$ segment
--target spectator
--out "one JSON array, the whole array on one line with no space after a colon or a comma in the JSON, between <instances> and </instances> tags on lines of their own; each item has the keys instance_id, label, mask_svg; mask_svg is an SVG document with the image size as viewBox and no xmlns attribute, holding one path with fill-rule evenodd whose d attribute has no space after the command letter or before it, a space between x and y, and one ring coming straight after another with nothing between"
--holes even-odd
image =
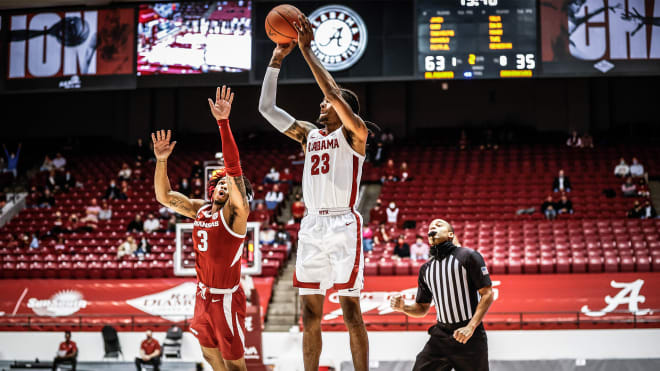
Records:
<instances>
[{"instance_id":1,"label":"spectator","mask_svg":"<svg viewBox=\"0 0 660 371\"><path fill-rule=\"evenodd\" d=\"M142 163L138 161L134 162L134 167L132 173L132 179L135 180L145 180L144 176Z\"/></svg>"},{"instance_id":2,"label":"spectator","mask_svg":"<svg viewBox=\"0 0 660 371\"><path fill-rule=\"evenodd\" d=\"M69 364L72 366L72 370L76 371L78 350L76 343L71 340L71 332L67 330L65 333L65 341L60 344L58 349L57 354L53 362L52 369L54 371L58 370L58 366L61 364Z\"/></svg>"},{"instance_id":3,"label":"spectator","mask_svg":"<svg viewBox=\"0 0 660 371\"><path fill-rule=\"evenodd\" d=\"M545 215L546 219L550 220L554 220L557 216L557 212L553 200L552 196L549 195L546 200L541 206L541 212Z\"/></svg>"},{"instance_id":4,"label":"spectator","mask_svg":"<svg viewBox=\"0 0 660 371\"><path fill-rule=\"evenodd\" d=\"M40 168L40 171L49 172L55 168L51 159L50 156L46 155L42 164Z\"/></svg>"},{"instance_id":5,"label":"spectator","mask_svg":"<svg viewBox=\"0 0 660 371\"><path fill-rule=\"evenodd\" d=\"M83 226L79 219L79 218L78 214L74 213L69 216L69 217L68 221L65 227L65 232L70 233L72 233L80 231Z\"/></svg>"},{"instance_id":6,"label":"spectator","mask_svg":"<svg viewBox=\"0 0 660 371\"><path fill-rule=\"evenodd\" d=\"M120 192L118 198L121 200L125 200L129 198L131 194L130 188L127 181L126 182L125 180L121 182L121 187Z\"/></svg>"},{"instance_id":7,"label":"spectator","mask_svg":"<svg viewBox=\"0 0 660 371\"><path fill-rule=\"evenodd\" d=\"M62 178L62 184L64 191L68 192L70 190L75 187L82 188L82 184L77 182L75 177L71 174L71 172L67 170L65 174Z\"/></svg>"},{"instance_id":8,"label":"spectator","mask_svg":"<svg viewBox=\"0 0 660 371\"><path fill-rule=\"evenodd\" d=\"M116 182L113 178L111 181L110 179L110 183L106 190L104 198L107 199L119 199L120 197L121 190L117 187Z\"/></svg>"},{"instance_id":9,"label":"spectator","mask_svg":"<svg viewBox=\"0 0 660 371\"><path fill-rule=\"evenodd\" d=\"M110 220L112 217L112 210L107 200L102 200L102 205L99 211L98 215L98 219L101 220Z\"/></svg>"},{"instance_id":10,"label":"spectator","mask_svg":"<svg viewBox=\"0 0 660 371\"><path fill-rule=\"evenodd\" d=\"M390 130L387 130L383 131L380 137L380 142L387 146L388 145L392 144L394 141L394 135Z\"/></svg>"},{"instance_id":11,"label":"spectator","mask_svg":"<svg viewBox=\"0 0 660 371\"><path fill-rule=\"evenodd\" d=\"M644 166L640 163L639 162L637 158L633 157L632 162L630 166L630 175L633 177L643 177L644 175Z\"/></svg>"},{"instance_id":12,"label":"spectator","mask_svg":"<svg viewBox=\"0 0 660 371\"><path fill-rule=\"evenodd\" d=\"M201 178L203 175L203 168L199 160L195 160L192 165L191 170L190 179L198 178L202 179Z\"/></svg>"},{"instance_id":13,"label":"spectator","mask_svg":"<svg viewBox=\"0 0 660 371\"><path fill-rule=\"evenodd\" d=\"M403 237L402 235L398 237L396 245L394 246L393 257L399 258L409 258L410 256L410 249L409 245L405 242L404 235Z\"/></svg>"},{"instance_id":14,"label":"spectator","mask_svg":"<svg viewBox=\"0 0 660 371\"><path fill-rule=\"evenodd\" d=\"M303 201L302 200L302 196L299 192L295 196L295 200L292 204L291 209L293 220L294 223L300 223L305 213L305 205Z\"/></svg>"},{"instance_id":15,"label":"spectator","mask_svg":"<svg viewBox=\"0 0 660 371\"><path fill-rule=\"evenodd\" d=\"M363 229L362 247L364 252L368 252L373 250L374 232L370 225L366 225Z\"/></svg>"},{"instance_id":16,"label":"spectator","mask_svg":"<svg viewBox=\"0 0 660 371\"><path fill-rule=\"evenodd\" d=\"M578 134L577 131L573 130L569 138L567 139L566 144L568 147L575 148L581 148L583 147L583 143L581 138Z\"/></svg>"},{"instance_id":17,"label":"spectator","mask_svg":"<svg viewBox=\"0 0 660 371\"><path fill-rule=\"evenodd\" d=\"M387 232L384 222L380 223L375 234L374 235L374 245L378 245L390 242L390 238Z\"/></svg>"},{"instance_id":18,"label":"spectator","mask_svg":"<svg viewBox=\"0 0 660 371\"><path fill-rule=\"evenodd\" d=\"M53 226L49 232L48 235L55 237L56 237L61 233L65 232L65 227L61 212L57 211L55 214L55 221L53 222Z\"/></svg>"},{"instance_id":19,"label":"spectator","mask_svg":"<svg viewBox=\"0 0 660 371\"><path fill-rule=\"evenodd\" d=\"M629 167L626 163L624 158L620 158L619 164L615 167L614 171L614 175L620 177L626 177L628 176L630 172L630 168Z\"/></svg>"},{"instance_id":20,"label":"spectator","mask_svg":"<svg viewBox=\"0 0 660 371\"><path fill-rule=\"evenodd\" d=\"M154 371L159 371L160 363L161 347L157 340L153 339L151 330L147 330L146 333L147 338L141 343L140 352L140 357L135 357L135 364L138 371L142 371L142 364L147 364L152 366Z\"/></svg>"},{"instance_id":21,"label":"spectator","mask_svg":"<svg viewBox=\"0 0 660 371\"><path fill-rule=\"evenodd\" d=\"M625 183L623 183L621 187L622 193L624 197L636 197L637 195L637 187L633 182L633 181L632 177L627 177Z\"/></svg>"},{"instance_id":22,"label":"spectator","mask_svg":"<svg viewBox=\"0 0 660 371\"><path fill-rule=\"evenodd\" d=\"M165 206L163 206L158 210L159 218L163 220L168 220L172 214L173 215L175 212L175 211Z\"/></svg>"},{"instance_id":23,"label":"spectator","mask_svg":"<svg viewBox=\"0 0 660 371\"><path fill-rule=\"evenodd\" d=\"M117 259L121 259L124 256L129 256L133 254L137 249L137 245L133 237L129 235L124 242L120 244L117 248Z\"/></svg>"},{"instance_id":24,"label":"spectator","mask_svg":"<svg viewBox=\"0 0 660 371\"><path fill-rule=\"evenodd\" d=\"M393 182L398 180L397 176L398 172L392 159L389 159L386 164L385 168L383 169L381 179L381 183L386 183L384 182L392 181Z\"/></svg>"},{"instance_id":25,"label":"spectator","mask_svg":"<svg viewBox=\"0 0 660 371\"><path fill-rule=\"evenodd\" d=\"M370 222L379 224L383 223L387 221L387 217L385 209L382 208L382 203L380 199L377 199L376 204L371 210L370 213Z\"/></svg>"},{"instance_id":26,"label":"spectator","mask_svg":"<svg viewBox=\"0 0 660 371\"><path fill-rule=\"evenodd\" d=\"M571 184L569 177L564 175L564 170L560 169L558 173L558 176L554 178L553 184L553 188L554 192L570 192L572 187Z\"/></svg>"},{"instance_id":27,"label":"spectator","mask_svg":"<svg viewBox=\"0 0 660 371\"><path fill-rule=\"evenodd\" d=\"M118 173L118 179L121 180L130 180L132 172L128 164L124 162L119 172Z\"/></svg>"},{"instance_id":28,"label":"spectator","mask_svg":"<svg viewBox=\"0 0 660 371\"><path fill-rule=\"evenodd\" d=\"M279 183L280 177L280 173L273 167L271 167L269 171L265 176L263 182L266 184L274 184Z\"/></svg>"},{"instance_id":29,"label":"spectator","mask_svg":"<svg viewBox=\"0 0 660 371\"><path fill-rule=\"evenodd\" d=\"M373 152L373 162L376 167L379 167L382 163L384 159L386 156L386 151L382 142L380 141L378 142L377 142L376 146Z\"/></svg>"},{"instance_id":30,"label":"spectator","mask_svg":"<svg viewBox=\"0 0 660 371\"><path fill-rule=\"evenodd\" d=\"M290 234L287 232L283 224L282 223L278 223L277 225L277 229L274 242L279 245L285 245L287 248L287 255L291 250L291 246L292 246Z\"/></svg>"},{"instance_id":31,"label":"spectator","mask_svg":"<svg viewBox=\"0 0 660 371\"><path fill-rule=\"evenodd\" d=\"M59 183L57 175L54 169L49 172L49 176L46 179L46 183L45 188L50 190L53 191L59 190Z\"/></svg>"},{"instance_id":32,"label":"spectator","mask_svg":"<svg viewBox=\"0 0 660 371\"><path fill-rule=\"evenodd\" d=\"M167 232L175 232L176 230L176 228L177 220L175 215L171 215L167 223Z\"/></svg>"},{"instance_id":33,"label":"spectator","mask_svg":"<svg viewBox=\"0 0 660 371\"><path fill-rule=\"evenodd\" d=\"M411 179L408 167L407 162L403 162L400 167L399 172L399 180L403 182L412 180L412 177Z\"/></svg>"},{"instance_id":34,"label":"spectator","mask_svg":"<svg viewBox=\"0 0 660 371\"><path fill-rule=\"evenodd\" d=\"M67 161L66 158L64 158L62 154L58 152L56 155L56 156L52 161L53 164L56 169L64 169L66 165Z\"/></svg>"},{"instance_id":35,"label":"spectator","mask_svg":"<svg viewBox=\"0 0 660 371\"><path fill-rule=\"evenodd\" d=\"M637 195L640 197L645 198L649 198L650 196L650 190L648 185L645 179L643 178L639 178L638 180L637 191Z\"/></svg>"},{"instance_id":36,"label":"spectator","mask_svg":"<svg viewBox=\"0 0 660 371\"><path fill-rule=\"evenodd\" d=\"M657 213L652 204L650 200L646 200L642 208L642 213L641 218L644 219L653 219L657 217Z\"/></svg>"},{"instance_id":37,"label":"spectator","mask_svg":"<svg viewBox=\"0 0 660 371\"><path fill-rule=\"evenodd\" d=\"M146 254L150 252L151 250L151 246L148 242L146 238L143 236L140 241L140 242L137 246L136 250L134 251L134 255L137 256Z\"/></svg>"},{"instance_id":38,"label":"spectator","mask_svg":"<svg viewBox=\"0 0 660 371\"><path fill-rule=\"evenodd\" d=\"M465 130L461 130L461 132L459 140L459 149L461 150L465 150L467 149L469 144L467 135Z\"/></svg>"},{"instance_id":39,"label":"spectator","mask_svg":"<svg viewBox=\"0 0 660 371\"><path fill-rule=\"evenodd\" d=\"M416 242L411 246L410 250L411 260L427 260L429 256L430 246L424 242L424 238L420 235L416 235Z\"/></svg>"},{"instance_id":40,"label":"spectator","mask_svg":"<svg viewBox=\"0 0 660 371\"><path fill-rule=\"evenodd\" d=\"M137 161L144 162L150 159L153 152L150 150L149 146L144 144L142 138L138 138L137 143L135 149L135 158Z\"/></svg>"},{"instance_id":41,"label":"spectator","mask_svg":"<svg viewBox=\"0 0 660 371\"><path fill-rule=\"evenodd\" d=\"M393 201L389 203L389 207L386 211L387 217L387 223L392 224L397 224L398 220L399 210L396 206L395 201L394 203Z\"/></svg>"},{"instance_id":42,"label":"spectator","mask_svg":"<svg viewBox=\"0 0 660 371\"><path fill-rule=\"evenodd\" d=\"M30 248L31 239L30 238L26 233L22 233L20 236L19 241L19 245L17 246L21 249L22 249L26 250Z\"/></svg>"},{"instance_id":43,"label":"spectator","mask_svg":"<svg viewBox=\"0 0 660 371\"><path fill-rule=\"evenodd\" d=\"M55 205L55 199L53 195L52 194L50 189L46 188L42 194L39 197L37 201L39 207L43 208L47 208L54 207Z\"/></svg>"},{"instance_id":44,"label":"spectator","mask_svg":"<svg viewBox=\"0 0 660 371\"><path fill-rule=\"evenodd\" d=\"M583 135L582 142L583 148L589 149L593 149L594 147L593 137L588 133L586 133Z\"/></svg>"},{"instance_id":45,"label":"spectator","mask_svg":"<svg viewBox=\"0 0 660 371\"><path fill-rule=\"evenodd\" d=\"M143 222L140 214L136 214L133 220L128 224L127 229L128 232L142 232L144 229L144 224Z\"/></svg>"},{"instance_id":46,"label":"spectator","mask_svg":"<svg viewBox=\"0 0 660 371\"><path fill-rule=\"evenodd\" d=\"M147 219L145 220L143 224L144 232L148 233L152 233L160 229L160 220L153 215L151 213L147 215Z\"/></svg>"},{"instance_id":47,"label":"spectator","mask_svg":"<svg viewBox=\"0 0 660 371\"><path fill-rule=\"evenodd\" d=\"M278 185L274 185L271 191L268 192L265 197L266 206L268 210L274 210L279 204L279 203L283 201L283 194L280 190L279 192L279 187Z\"/></svg>"},{"instance_id":48,"label":"spectator","mask_svg":"<svg viewBox=\"0 0 660 371\"><path fill-rule=\"evenodd\" d=\"M92 198L90 202L92 203L85 209L86 216L81 219L81 222L86 224L91 223L95 224L98 223L98 219L101 208L98 204L96 198Z\"/></svg>"},{"instance_id":49,"label":"spectator","mask_svg":"<svg viewBox=\"0 0 660 371\"><path fill-rule=\"evenodd\" d=\"M9 153L4 143L3 148L7 159L7 163L6 168L2 171L7 172L11 172L16 179L17 175L17 169L20 152L22 145L23 144L19 143L17 149L16 153Z\"/></svg>"},{"instance_id":50,"label":"spectator","mask_svg":"<svg viewBox=\"0 0 660 371\"><path fill-rule=\"evenodd\" d=\"M40 242L36 234L34 233L33 232L30 239L30 244L29 246L31 249L35 249L39 248Z\"/></svg>"},{"instance_id":51,"label":"spectator","mask_svg":"<svg viewBox=\"0 0 660 371\"><path fill-rule=\"evenodd\" d=\"M270 219L270 213L266 209L263 203L256 204L256 208L254 212L250 213L250 217L249 217L251 221L255 221L261 223L261 225L265 225L269 223Z\"/></svg>"},{"instance_id":52,"label":"spectator","mask_svg":"<svg viewBox=\"0 0 660 371\"><path fill-rule=\"evenodd\" d=\"M638 200L635 200L632 208L628 211L627 216L628 218L633 219L641 219L643 215L643 210L642 206Z\"/></svg>"},{"instance_id":53,"label":"spectator","mask_svg":"<svg viewBox=\"0 0 660 371\"><path fill-rule=\"evenodd\" d=\"M183 177L185 178L182 178L179 184L178 191L182 194L187 197L190 197L191 191L191 187L188 178Z\"/></svg>"},{"instance_id":54,"label":"spectator","mask_svg":"<svg viewBox=\"0 0 660 371\"><path fill-rule=\"evenodd\" d=\"M276 235L276 231L275 230L276 226L277 225L274 224L270 225L266 225L263 230L260 231L259 239L261 244L265 244L270 245L274 243Z\"/></svg>"},{"instance_id":55,"label":"spectator","mask_svg":"<svg viewBox=\"0 0 660 371\"><path fill-rule=\"evenodd\" d=\"M54 250L56 251L65 250L66 248L65 242L63 237L58 237L56 244L54 246Z\"/></svg>"},{"instance_id":56,"label":"spectator","mask_svg":"<svg viewBox=\"0 0 660 371\"><path fill-rule=\"evenodd\" d=\"M203 181L201 177L199 176L197 176L193 178L192 183L192 187L193 193L197 190L202 190L204 187Z\"/></svg>"},{"instance_id":57,"label":"spectator","mask_svg":"<svg viewBox=\"0 0 660 371\"><path fill-rule=\"evenodd\" d=\"M558 214L562 214L566 213L571 214L574 212L572 202L568 199L566 195L562 195L560 200L556 205L557 212Z\"/></svg>"},{"instance_id":58,"label":"spectator","mask_svg":"<svg viewBox=\"0 0 660 371\"><path fill-rule=\"evenodd\" d=\"M283 172L280 175L280 183L285 183L289 185L290 187L293 183L293 174L291 173L289 168L287 167L288 168L284 168Z\"/></svg>"}]
</instances>

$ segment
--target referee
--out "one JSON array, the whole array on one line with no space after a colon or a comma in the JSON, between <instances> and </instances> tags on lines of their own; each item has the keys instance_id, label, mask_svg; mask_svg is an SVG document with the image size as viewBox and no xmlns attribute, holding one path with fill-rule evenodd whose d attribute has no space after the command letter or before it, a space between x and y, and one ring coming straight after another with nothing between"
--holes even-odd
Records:
<instances>
[{"instance_id":1,"label":"referee","mask_svg":"<svg viewBox=\"0 0 660 371\"><path fill-rule=\"evenodd\" d=\"M429 243L431 247L431 259L422 266L419 273L416 303L407 306L400 295L394 296L390 303L393 310L401 312L413 317L423 317L428 313L432 300L437 310L437 323L429 329L430 338L423 349L417 356L413 370L418 371L454 370L459 371L466 370L489 370L487 340L482 320L493 300L492 285L486 265L481 255L476 251L459 246L452 227L448 222L436 218L429 227Z\"/></svg>"}]
</instances>

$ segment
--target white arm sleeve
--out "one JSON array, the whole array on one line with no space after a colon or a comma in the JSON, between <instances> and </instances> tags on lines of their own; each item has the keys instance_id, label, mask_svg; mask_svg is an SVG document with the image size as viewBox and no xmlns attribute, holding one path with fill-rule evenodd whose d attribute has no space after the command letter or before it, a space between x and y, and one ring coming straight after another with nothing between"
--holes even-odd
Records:
<instances>
[{"instance_id":1,"label":"white arm sleeve","mask_svg":"<svg viewBox=\"0 0 660 371\"><path fill-rule=\"evenodd\" d=\"M277 88L277 80L279 72L278 68L268 67L263 81L259 104L259 111L266 120L278 130L284 132L297 120L288 113L275 105Z\"/></svg>"}]
</instances>

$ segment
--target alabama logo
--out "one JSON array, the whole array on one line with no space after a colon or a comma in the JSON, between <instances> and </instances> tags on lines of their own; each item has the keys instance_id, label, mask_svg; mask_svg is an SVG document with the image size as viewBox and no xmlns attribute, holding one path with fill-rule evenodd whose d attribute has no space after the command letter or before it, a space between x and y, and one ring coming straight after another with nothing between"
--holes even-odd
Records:
<instances>
[{"instance_id":1,"label":"alabama logo","mask_svg":"<svg viewBox=\"0 0 660 371\"><path fill-rule=\"evenodd\" d=\"M83 295L79 292L74 290L64 290L56 293L49 299L42 300L35 298L30 298L27 303L27 307L33 310L37 314L41 316L49 316L54 317L71 315L77 312L81 309L87 307L88 302L83 299Z\"/></svg>"},{"instance_id":2,"label":"alabama logo","mask_svg":"<svg viewBox=\"0 0 660 371\"><path fill-rule=\"evenodd\" d=\"M314 29L314 39L311 44L312 51L316 55L328 71L337 71L347 69L356 63L362 57L367 45L367 31L365 23L357 12L345 6L337 5L329 5L319 8L310 14L308 18Z\"/></svg>"}]
</instances>

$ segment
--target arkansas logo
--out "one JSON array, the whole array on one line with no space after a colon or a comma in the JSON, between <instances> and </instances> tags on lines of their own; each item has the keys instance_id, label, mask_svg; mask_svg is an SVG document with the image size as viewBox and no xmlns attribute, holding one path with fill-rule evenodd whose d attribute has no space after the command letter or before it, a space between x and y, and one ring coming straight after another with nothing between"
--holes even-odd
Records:
<instances>
[{"instance_id":1,"label":"arkansas logo","mask_svg":"<svg viewBox=\"0 0 660 371\"><path fill-rule=\"evenodd\" d=\"M171 321L180 321L193 316L196 290L196 284L193 282L186 282L167 290L149 295L127 300L126 303L135 308L154 316L158 316Z\"/></svg>"},{"instance_id":2,"label":"arkansas logo","mask_svg":"<svg viewBox=\"0 0 660 371\"><path fill-rule=\"evenodd\" d=\"M35 298L30 298L27 303L27 307L33 310L38 315L55 317L72 315L81 309L87 307L88 303L80 292L72 290L64 290L56 293L49 299L42 300Z\"/></svg>"}]
</instances>

